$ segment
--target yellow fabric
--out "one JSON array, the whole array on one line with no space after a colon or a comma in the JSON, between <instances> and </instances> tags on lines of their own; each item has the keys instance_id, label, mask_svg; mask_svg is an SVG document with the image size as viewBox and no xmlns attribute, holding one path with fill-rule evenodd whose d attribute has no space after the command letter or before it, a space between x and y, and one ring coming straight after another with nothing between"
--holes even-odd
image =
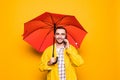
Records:
<instances>
[{"instance_id":1,"label":"yellow fabric","mask_svg":"<svg viewBox=\"0 0 120 80\"><path fill-rule=\"evenodd\" d=\"M82 58L77 51L76 48L74 48L71 44L69 48L64 50L64 54L65 66L66 76L66 80L77 80L77 79L74 67L77 66L79 66L84 63L83 59ZM59 80L58 69L58 64L56 63L55 65L49 66L48 67L47 63L50 59L52 56L52 50L53 46L51 46L47 48L44 52L41 58L39 67L40 71L48 71L47 78L47 80ZM57 57L56 48L55 46L55 50L54 53L55 57Z\"/></svg>"}]
</instances>

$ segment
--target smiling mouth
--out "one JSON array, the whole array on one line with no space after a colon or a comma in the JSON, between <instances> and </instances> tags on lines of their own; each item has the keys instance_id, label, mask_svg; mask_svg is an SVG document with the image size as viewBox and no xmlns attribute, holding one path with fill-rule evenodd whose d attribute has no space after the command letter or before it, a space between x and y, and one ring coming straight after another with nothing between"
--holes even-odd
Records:
<instances>
[{"instance_id":1,"label":"smiling mouth","mask_svg":"<svg viewBox=\"0 0 120 80\"><path fill-rule=\"evenodd\" d=\"M58 44L61 44L65 41L63 39L60 38L56 39L56 40Z\"/></svg>"},{"instance_id":2,"label":"smiling mouth","mask_svg":"<svg viewBox=\"0 0 120 80\"><path fill-rule=\"evenodd\" d=\"M60 38L59 38L56 40L64 40Z\"/></svg>"}]
</instances>

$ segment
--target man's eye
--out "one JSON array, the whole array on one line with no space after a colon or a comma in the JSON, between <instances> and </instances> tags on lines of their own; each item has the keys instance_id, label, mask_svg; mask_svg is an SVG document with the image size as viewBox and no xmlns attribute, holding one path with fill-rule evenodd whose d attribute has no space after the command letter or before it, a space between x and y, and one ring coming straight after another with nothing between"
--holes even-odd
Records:
<instances>
[{"instance_id":1,"label":"man's eye","mask_svg":"<svg viewBox=\"0 0 120 80\"><path fill-rule=\"evenodd\" d=\"M56 33L56 35L60 35L65 35L65 33L61 33L61 34L60 33Z\"/></svg>"},{"instance_id":2,"label":"man's eye","mask_svg":"<svg viewBox=\"0 0 120 80\"><path fill-rule=\"evenodd\" d=\"M61 35L65 35L63 32Z\"/></svg>"}]
</instances>

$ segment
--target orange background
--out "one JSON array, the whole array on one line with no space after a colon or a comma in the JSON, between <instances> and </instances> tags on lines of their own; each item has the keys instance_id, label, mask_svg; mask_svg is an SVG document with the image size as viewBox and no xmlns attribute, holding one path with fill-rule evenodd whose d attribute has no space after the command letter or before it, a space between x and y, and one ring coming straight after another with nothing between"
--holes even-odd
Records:
<instances>
[{"instance_id":1,"label":"orange background","mask_svg":"<svg viewBox=\"0 0 120 80\"><path fill-rule=\"evenodd\" d=\"M77 68L78 80L120 80L120 76L119 78L120 72L120 20L120 4L118 0L2 0L0 4L0 24L1 22L0 29L0 80L45 80L45 76L44 75L45 73L39 71L38 67L41 55L31 48L31 46L24 41L23 40L21 35L23 34L24 27L24 23L36 17L46 11L50 12L66 14L74 15L84 27L88 32L88 33L84 39L82 44L79 50L81 55L84 59L85 60L85 64L81 67Z\"/></svg>"}]
</instances>

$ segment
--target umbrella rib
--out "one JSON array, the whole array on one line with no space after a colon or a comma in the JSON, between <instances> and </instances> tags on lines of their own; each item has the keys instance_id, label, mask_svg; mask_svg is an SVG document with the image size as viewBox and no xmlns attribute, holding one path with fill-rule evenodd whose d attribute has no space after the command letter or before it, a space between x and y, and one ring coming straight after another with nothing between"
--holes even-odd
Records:
<instances>
[{"instance_id":1,"label":"umbrella rib","mask_svg":"<svg viewBox=\"0 0 120 80\"><path fill-rule=\"evenodd\" d=\"M68 26L69 25L76 26L76 28L80 28L86 32L87 32L82 26L80 27L76 25L72 24L64 24ZM70 17L69 14L68 16L64 16L55 23L58 24L66 17Z\"/></svg>"},{"instance_id":2,"label":"umbrella rib","mask_svg":"<svg viewBox=\"0 0 120 80\"><path fill-rule=\"evenodd\" d=\"M66 17L68 16L64 16L55 23L58 24Z\"/></svg>"},{"instance_id":3,"label":"umbrella rib","mask_svg":"<svg viewBox=\"0 0 120 80\"><path fill-rule=\"evenodd\" d=\"M81 25L81 27L71 24L65 24L67 25L63 27L68 27L70 25L73 27L77 28L86 32L87 32Z\"/></svg>"},{"instance_id":4,"label":"umbrella rib","mask_svg":"<svg viewBox=\"0 0 120 80\"><path fill-rule=\"evenodd\" d=\"M41 20L42 22L50 26L52 26L52 24L46 21Z\"/></svg>"},{"instance_id":5,"label":"umbrella rib","mask_svg":"<svg viewBox=\"0 0 120 80\"><path fill-rule=\"evenodd\" d=\"M49 29L47 28L43 26L44 27L40 27L34 30L28 34L22 39L24 39L28 36L35 31L39 30L40 29Z\"/></svg>"},{"instance_id":6,"label":"umbrella rib","mask_svg":"<svg viewBox=\"0 0 120 80\"><path fill-rule=\"evenodd\" d=\"M66 33L71 36L74 41L76 42L75 38L68 32Z\"/></svg>"},{"instance_id":7,"label":"umbrella rib","mask_svg":"<svg viewBox=\"0 0 120 80\"><path fill-rule=\"evenodd\" d=\"M72 37L75 42L76 42L75 38L68 32L66 33L68 34ZM67 27L66 25L65 27ZM77 26L77 28L78 28L78 27Z\"/></svg>"},{"instance_id":8,"label":"umbrella rib","mask_svg":"<svg viewBox=\"0 0 120 80\"><path fill-rule=\"evenodd\" d=\"M51 18L53 25L54 23L54 21L52 16L49 12L49 15Z\"/></svg>"},{"instance_id":9,"label":"umbrella rib","mask_svg":"<svg viewBox=\"0 0 120 80\"><path fill-rule=\"evenodd\" d=\"M52 30L53 29L50 29L44 38L42 42L43 44L47 36ZM42 43L40 47L39 46L39 51L42 46Z\"/></svg>"}]
</instances>

